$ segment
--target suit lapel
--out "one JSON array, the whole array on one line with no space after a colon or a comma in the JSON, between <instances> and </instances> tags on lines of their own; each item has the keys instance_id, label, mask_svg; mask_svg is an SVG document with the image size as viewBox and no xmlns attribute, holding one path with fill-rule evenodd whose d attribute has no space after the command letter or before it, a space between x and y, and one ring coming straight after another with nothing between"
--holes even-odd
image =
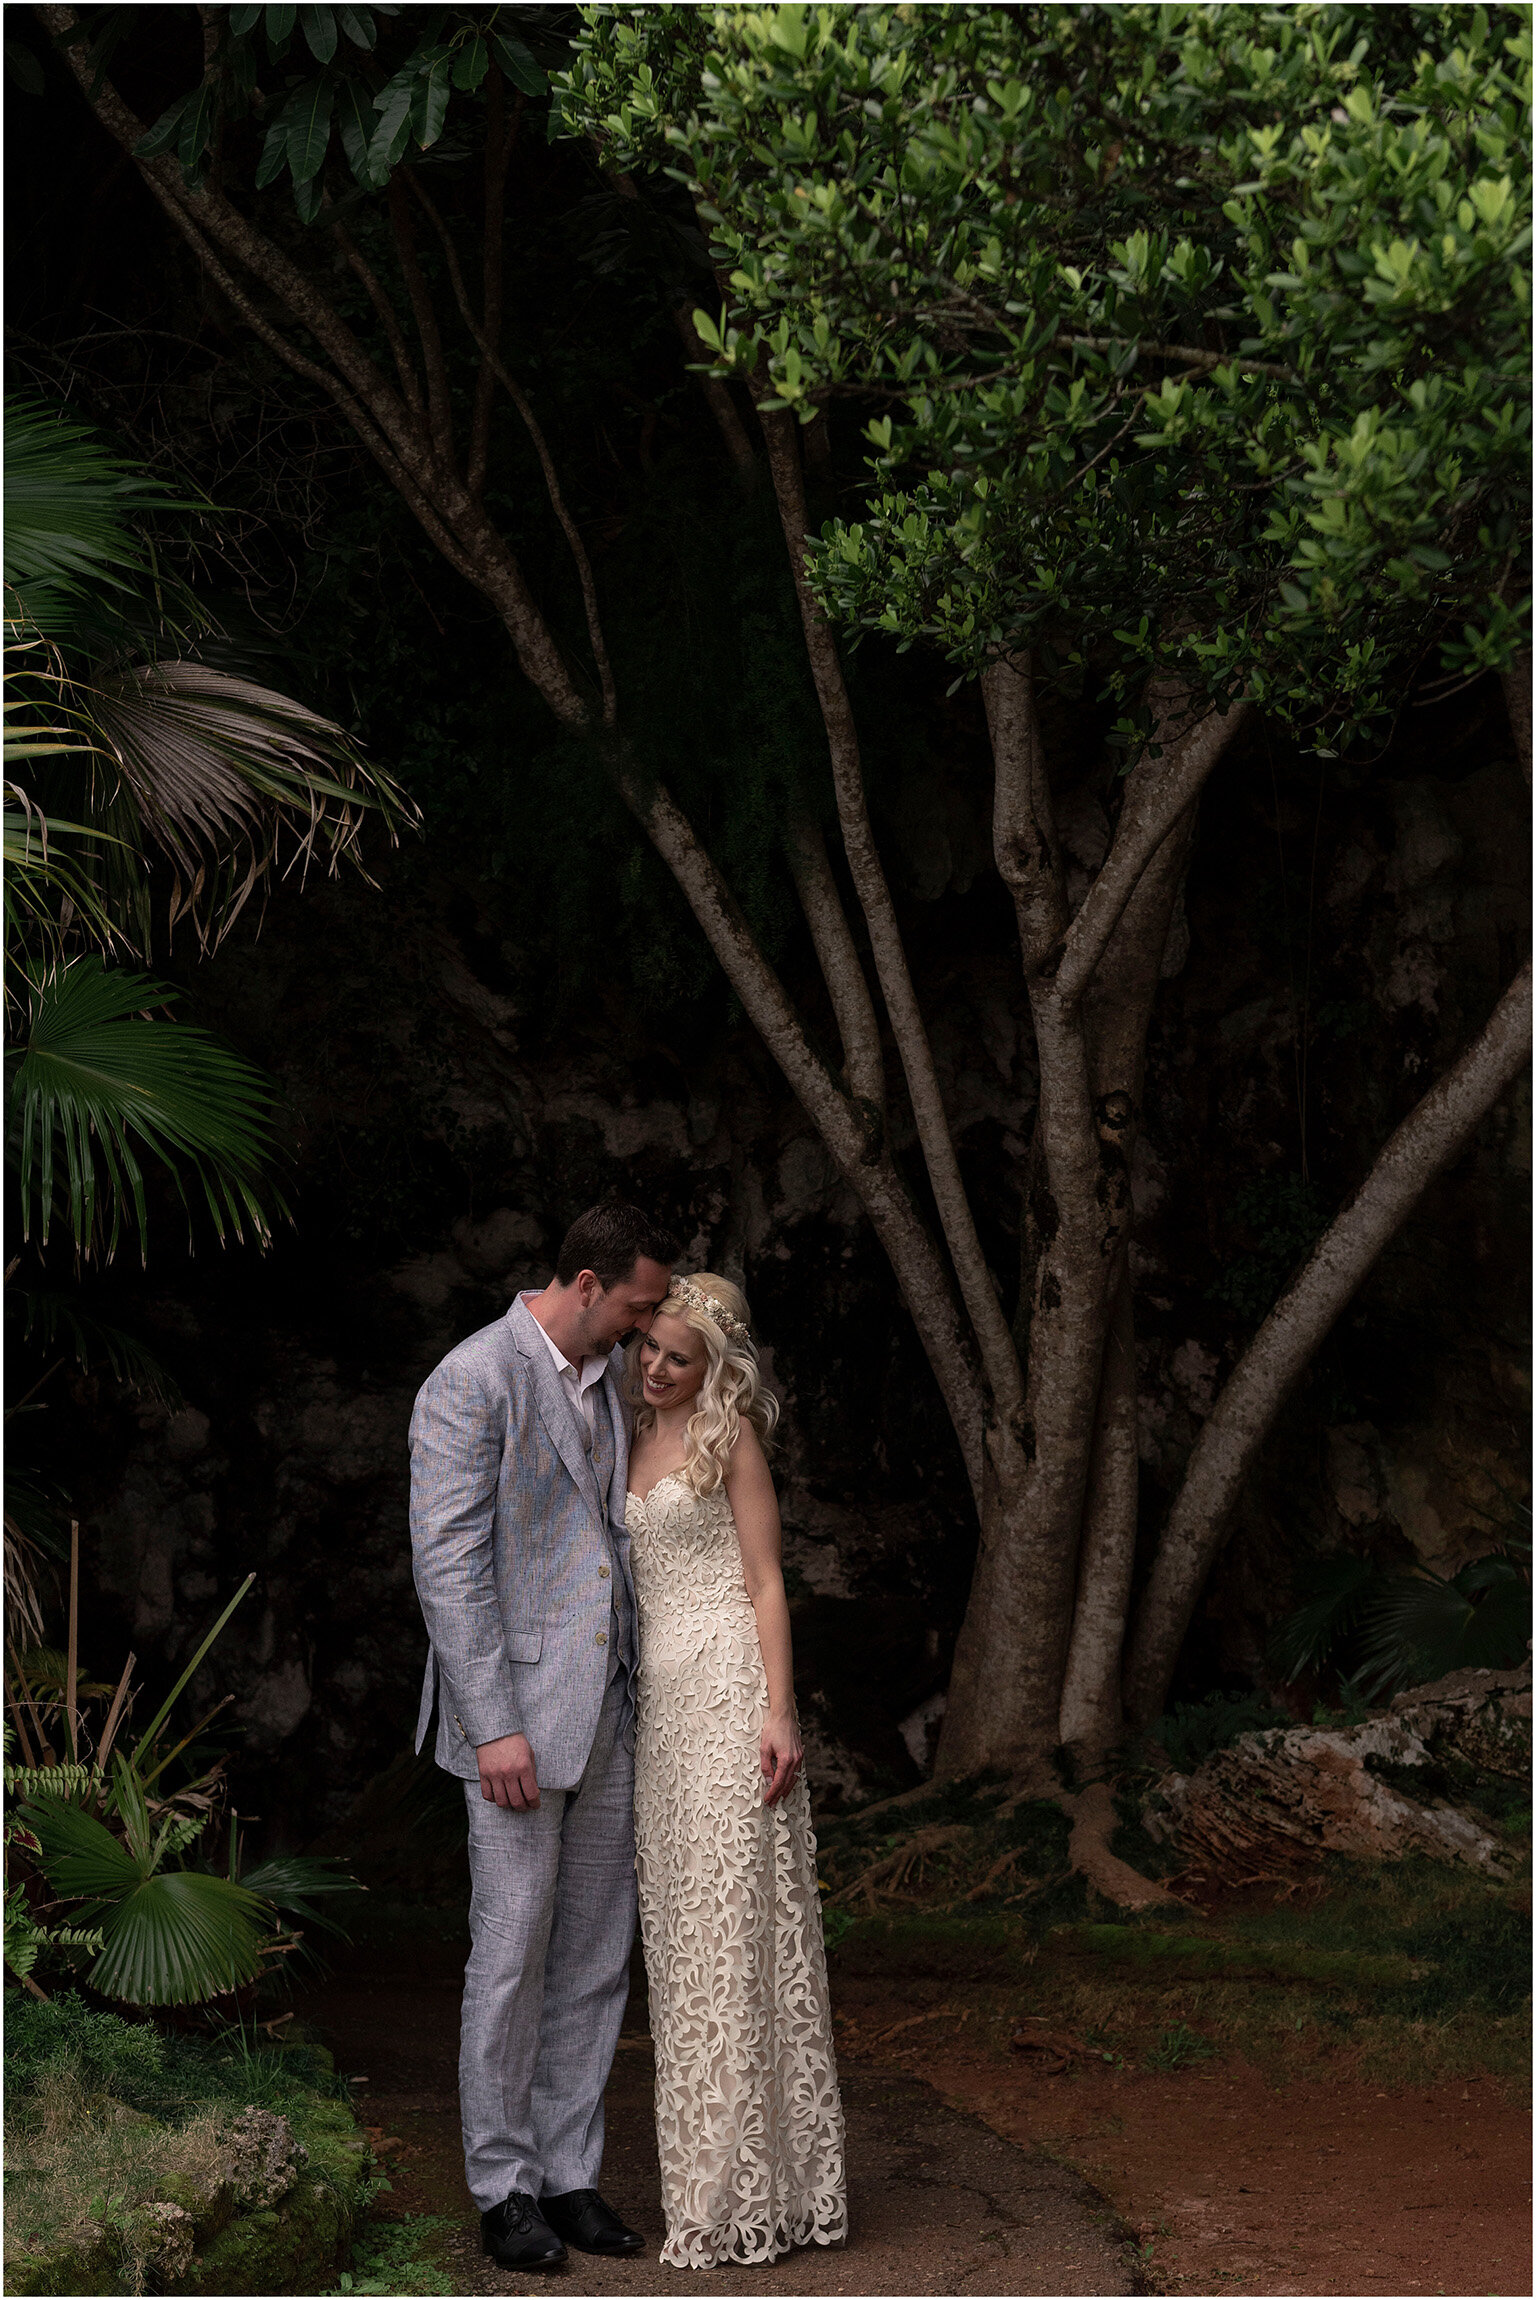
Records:
<instances>
[{"instance_id":1,"label":"suit lapel","mask_svg":"<svg viewBox=\"0 0 1536 2300\"><path fill-rule=\"evenodd\" d=\"M539 1413L551 1442L579 1490L596 1506L599 1499L594 1466L574 1427L572 1415L542 1332L520 1296L509 1313L519 1350L528 1363Z\"/></svg>"},{"instance_id":2,"label":"suit lapel","mask_svg":"<svg viewBox=\"0 0 1536 2300\"><path fill-rule=\"evenodd\" d=\"M623 1407L618 1384L618 1371L622 1366L622 1357L617 1352L609 1360L599 1393L605 1403L609 1429L606 1449L609 1453L606 1499L610 1518L622 1525L625 1513L623 1505L627 1480L627 1442Z\"/></svg>"}]
</instances>

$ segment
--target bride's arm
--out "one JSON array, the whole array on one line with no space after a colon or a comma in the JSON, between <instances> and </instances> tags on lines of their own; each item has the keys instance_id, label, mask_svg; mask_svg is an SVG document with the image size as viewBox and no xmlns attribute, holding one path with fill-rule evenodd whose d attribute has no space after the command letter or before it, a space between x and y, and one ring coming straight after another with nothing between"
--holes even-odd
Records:
<instances>
[{"instance_id":1,"label":"bride's arm","mask_svg":"<svg viewBox=\"0 0 1536 2300\"><path fill-rule=\"evenodd\" d=\"M754 1609L768 1686L768 1715L761 1733L761 1757L766 1803L775 1803L790 1790L801 1769L802 1747L794 1709L791 1632L781 1564L781 1524L772 1479L755 1430L743 1422L732 1455L726 1487L739 1539L745 1583Z\"/></svg>"}]
</instances>

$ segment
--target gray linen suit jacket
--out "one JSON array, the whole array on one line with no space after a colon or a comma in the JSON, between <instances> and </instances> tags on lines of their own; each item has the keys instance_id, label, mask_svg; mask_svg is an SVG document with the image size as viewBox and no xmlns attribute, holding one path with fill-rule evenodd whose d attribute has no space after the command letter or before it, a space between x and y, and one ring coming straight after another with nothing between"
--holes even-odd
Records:
<instances>
[{"instance_id":1,"label":"gray linen suit jacket","mask_svg":"<svg viewBox=\"0 0 1536 2300\"><path fill-rule=\"evenodd\" d=\"M624 1518L628 1441L617 1377L623 1358L616 1349L593 1398L596 1415L611 1417L612 1455L602 1429L591 1456L585 1450L540 1329L520 1296L501 1320L467 1338L443 1360L417 1396L410 1425L413 1574L430 1641L415 1744L422 1748L437 1692L436 1763L461 1779L477 1778L477 1746L516 1732L530 1739L541 1787L575 1788L587 1764L606 1687L613 1626L613 1571L622 1574L629 1597L627 1665L633 1676L635 1604ZM611 1458L611 1475L600 1493L599 1473Z\"/></svg>"}]
</instances>

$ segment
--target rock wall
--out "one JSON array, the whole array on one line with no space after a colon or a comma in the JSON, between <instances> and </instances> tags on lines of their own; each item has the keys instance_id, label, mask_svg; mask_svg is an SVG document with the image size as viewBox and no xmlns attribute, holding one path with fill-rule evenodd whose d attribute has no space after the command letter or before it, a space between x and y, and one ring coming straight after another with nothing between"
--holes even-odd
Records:
<instances>
[{"instance_id":1,"label":"rock wall","mask_svg":"<svg viewBox=\"0 0 1536 2300\"><path fill-rule=\"evenodd\" d=\"M295 1161L295 1224L268 1256L159 1253L147 1279L117 1281L117 1310L151 1337L184 1384L185 1408L160 1415L79 1383L72 1466L90 1529L96 1668L132 1646L154 1673L186 1654L237 1575L254 1567L259 1584L203 1675L244 1727L240 1801L290 1837L334 1820L409 1735L424 1651L406 1549L406 1428L414 1390L445 1350L543 1277L564 1224L612 1185L657 1206L687 1240L685 1260L743 1280L786 1411L780 1473L802 1692L820 1794L832 1804L906 1786L929 1757L975 1544L967 1494L923 1351L857 1208L748 1028L705 998L660 1024L626 990L626 955L569 1011L548 949L503 895L418 852L373 892L350 883L281 894L263 926L196 973L199 1009L282 1079ZM1315 1231L1396 1120L1494 1002L1524 928L1522 804L1494 691L1456 721L1415 730L1369 775L1245 747L1206 801L1198 851L1166 957L1136 1173L1144 1524L1148 1539L1225 1368ZM1495 1542L1522 1485L1525 1138L1516 1097L1394 1246L1293 1406L1251 1491L1189 1650L1189 1688L1256 1674L1298 1550L1370 1542L1446 1565ZM1008 1270L1034 1096L1027 1019L998 888L984 873L986 789L959 772L888 796L883 835L903 889L938 1056L989 1248ZM1109 790L1096 769L1061 794L1066 843L1084 879L1102 852Z\"/></svg>"}]
</instances>

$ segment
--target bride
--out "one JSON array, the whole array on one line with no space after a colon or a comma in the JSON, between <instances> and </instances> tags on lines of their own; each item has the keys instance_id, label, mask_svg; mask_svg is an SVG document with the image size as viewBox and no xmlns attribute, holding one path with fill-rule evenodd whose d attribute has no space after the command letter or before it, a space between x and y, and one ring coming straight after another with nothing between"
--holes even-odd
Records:
<instances>
[{"instance_id":1,"label":"bride","mask_svg":"<svg viewBox=\"0 0 1536 2300\"><path fill-rule=\"evenodd\" d=\"M656 2061L656 2115L667 2230L661 2261L676 2268L770 2262L799 2242L835 2243L847 2235L843 2122L832 2043L813 1835L792 1694L790 1625L780 1562L780 1519L763 1447L779 1408L762 1385L743 1295L726 1279L702 1273L675 1279L650 1328L627 1351L626 1392L636 1411L627 1510L639 1629L635 1804L639 1905Z\"/></svg>"}]
</instances>

